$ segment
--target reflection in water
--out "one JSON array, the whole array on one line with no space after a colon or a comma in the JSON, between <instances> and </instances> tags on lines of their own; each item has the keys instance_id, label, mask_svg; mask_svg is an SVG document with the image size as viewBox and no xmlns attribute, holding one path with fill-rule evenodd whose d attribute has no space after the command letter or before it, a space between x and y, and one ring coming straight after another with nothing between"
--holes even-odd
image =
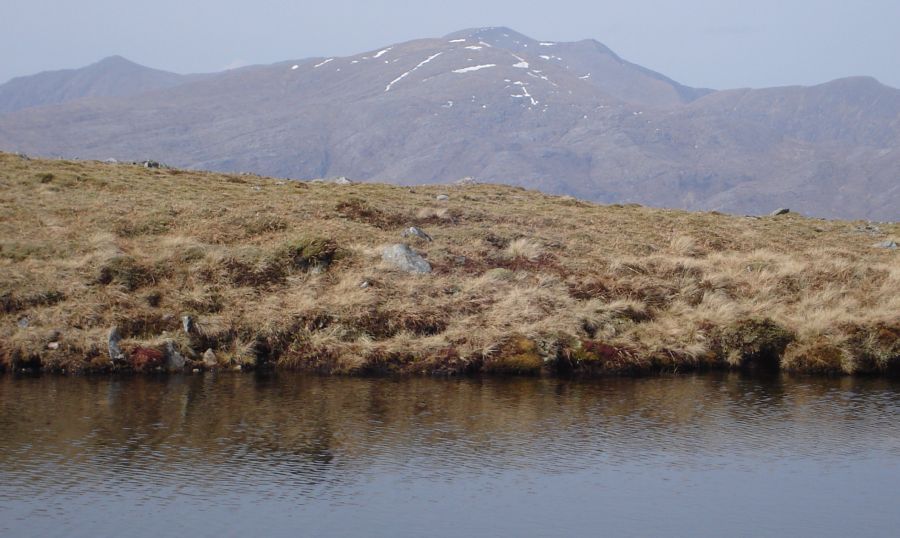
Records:
<instances>
[{"instance_id":1,"label":"reflection in water","mask_svg":"<svg viewBox=\"0 0 900 538\"><path fill-rule=\"evenodd\" d=\"M892 535L900 520L893 507L900 475L900 386L890 380L758 378L729 375L585 381L527 379L430 380L348 379L281 374L107 378L0 378L0 536L151 535L181 533L234 536L252 532L279 535L491 536L628 535L749 535Z\"/></svg>"}]
</instances>

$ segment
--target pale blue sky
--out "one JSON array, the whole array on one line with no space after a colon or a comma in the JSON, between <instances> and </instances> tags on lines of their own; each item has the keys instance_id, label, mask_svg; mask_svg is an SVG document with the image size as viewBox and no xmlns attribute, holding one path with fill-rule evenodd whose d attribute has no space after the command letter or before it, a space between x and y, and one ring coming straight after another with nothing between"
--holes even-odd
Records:
<instances>
[{"instance_id":1,"label":"pale blue sky","mask_svg":"<svg viewBox=\"0 0 900 538\"><path fill-rule=\"evenodd\" d=\"M547 0L543 1L415 0L330 0L323 2L275 0L240 1L230 0L159 0L133 3L127 0L0 0L0 81L44 70L82 66L116 53L145 65L182 73L216 71L227 67L316 56L347 55L418 37L438 36L468 27L507 26L538 39L557 40L598 39L628 60L661 72L685 84L718 88L819 83L846 76L867 74L900 88L900 0L637 0L621 1Z\"/></svg>"}]
</instances>

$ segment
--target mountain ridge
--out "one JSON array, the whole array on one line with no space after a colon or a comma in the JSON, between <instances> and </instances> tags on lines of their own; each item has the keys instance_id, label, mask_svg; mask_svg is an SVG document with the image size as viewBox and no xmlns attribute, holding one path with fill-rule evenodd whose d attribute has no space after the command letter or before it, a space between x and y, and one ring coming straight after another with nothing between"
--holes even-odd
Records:
<instances>
[{"instance_id":1,"label":"mountain ridge","mask_svg":"<svg viewBox=\"0 0 900 538\"><path fill-rule=\"evenodd\" d=\"M786 205L813 215L852 218L896 219L900 200L893 171L900 160L900 91L865 77L842 79L816 86L712 91L684 86L656 72L628 63L597 41L541 42L502 27L464 30L441 37L407 41L355 55L287 61L216 74L155 92L79 101L0 114L0 148L29 153L132 160L152 158L183 167L230 171L246 171L291 178L342 176L368 181L391 181L403 184L449 182L466 175L605 202L631 202L687 209L711 209L735 213L762 213Z\"/></svg>"}]
</instances>

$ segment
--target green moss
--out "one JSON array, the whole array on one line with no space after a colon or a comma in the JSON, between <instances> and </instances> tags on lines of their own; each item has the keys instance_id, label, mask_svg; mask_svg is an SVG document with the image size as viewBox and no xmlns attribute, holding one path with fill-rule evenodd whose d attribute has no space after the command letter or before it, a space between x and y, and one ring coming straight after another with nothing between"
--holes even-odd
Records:
<instances>
[{"instance_id":1,"label":"green moss","mask_svg":"<svg viewBox=\"0 0 900 538\"><path fill-rule=\"evenodd\" d=\"M722 354L729 365L735 367L744 367L768 369L778 369L780 359L789 343L795 338L793 333L770 319L744 319L722 330L719 343Z\"/></svg>"},{"instance_id":2,"label":"green moss","mask_svg":"<svg viewBox=\"0 0 900 538\"><path fill-rule=\"evenodd\" d=\"M517 335L509 339L500 349L497 354L486 361L484 365L485 372L492 373L517 374L529 374L533 375L539 373L542 367L543 363L537 344L532 340L521 335Z\"/></svg>"},{"instance_id":3,"label":"green moss","mask_svg":"<svg viewBox=\"0 0 900 538\"><path fill-rule=\"evenodd\" d=\"M336 258L338 254L338 249L336 244L333 240L319 237L302 237L293 240L281 246L275 253L275 260L284 263L291 269L306 270L312 268L326 269Z\"/></svg>"},{"instance_id":4,"label":"green moss","mask_svg":"<svg viewBox=\"0 0 900 538\"><path fill-rule=\"evenodd\" d=\"M158 275L155 270L140 263L134 258L130 256L124 255L111 258L104 263L100 268L97 280L100 283L106 285L112 284L121 286L130 291L132 291L155 281Z\"/></svg>"},{"instance_id":5,"label":"green moss","mask_svg":"<svg viewBox=\"0 0 900 538\"><path fill-rule=\"evenodd\" d=\"M816 374L832 374L853 373L855 368L853 358L844 348L825 339L821 339L805 344L793 343L786 348L782 362L783 370L793 372Z\"/></svg>"}]
</instances>

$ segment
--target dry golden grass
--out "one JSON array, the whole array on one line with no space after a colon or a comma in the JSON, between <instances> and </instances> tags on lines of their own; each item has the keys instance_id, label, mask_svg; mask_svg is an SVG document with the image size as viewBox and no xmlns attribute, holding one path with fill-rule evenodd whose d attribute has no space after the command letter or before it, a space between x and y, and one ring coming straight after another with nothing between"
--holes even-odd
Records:
<instances>
[{"instance_id":1,"label":"dry golden grass","mask_svg":"<svg viewBox=\"0 0 900 538\"><path fill-rule=\"evenodd\" d=\"M335 373L623 373L715 368L777 367L800 372L881 373L900 370L900 252L871 247L874 242L900 239L900 224L881 224L877 236L857 223L811 219L796 215L753 218L614 205L601 206L500 185L414 187L287 182L263 178L83 162L28 160L0 153L0 367L80 371L111 370L105 335L115 325L123 336L122 349L131 357L155 357L169 345L188 358L188 367L200 367L204 351L212 348L220 367L272 366ZM432 274L411 275L382 264L381 248L400 241L403 228L419 225L435 239L411 243L434 267ZM189 335L182 330L182 315L196 321ZM448 192L449 202L434 198Z\"/></svg>"}]
</instances>

